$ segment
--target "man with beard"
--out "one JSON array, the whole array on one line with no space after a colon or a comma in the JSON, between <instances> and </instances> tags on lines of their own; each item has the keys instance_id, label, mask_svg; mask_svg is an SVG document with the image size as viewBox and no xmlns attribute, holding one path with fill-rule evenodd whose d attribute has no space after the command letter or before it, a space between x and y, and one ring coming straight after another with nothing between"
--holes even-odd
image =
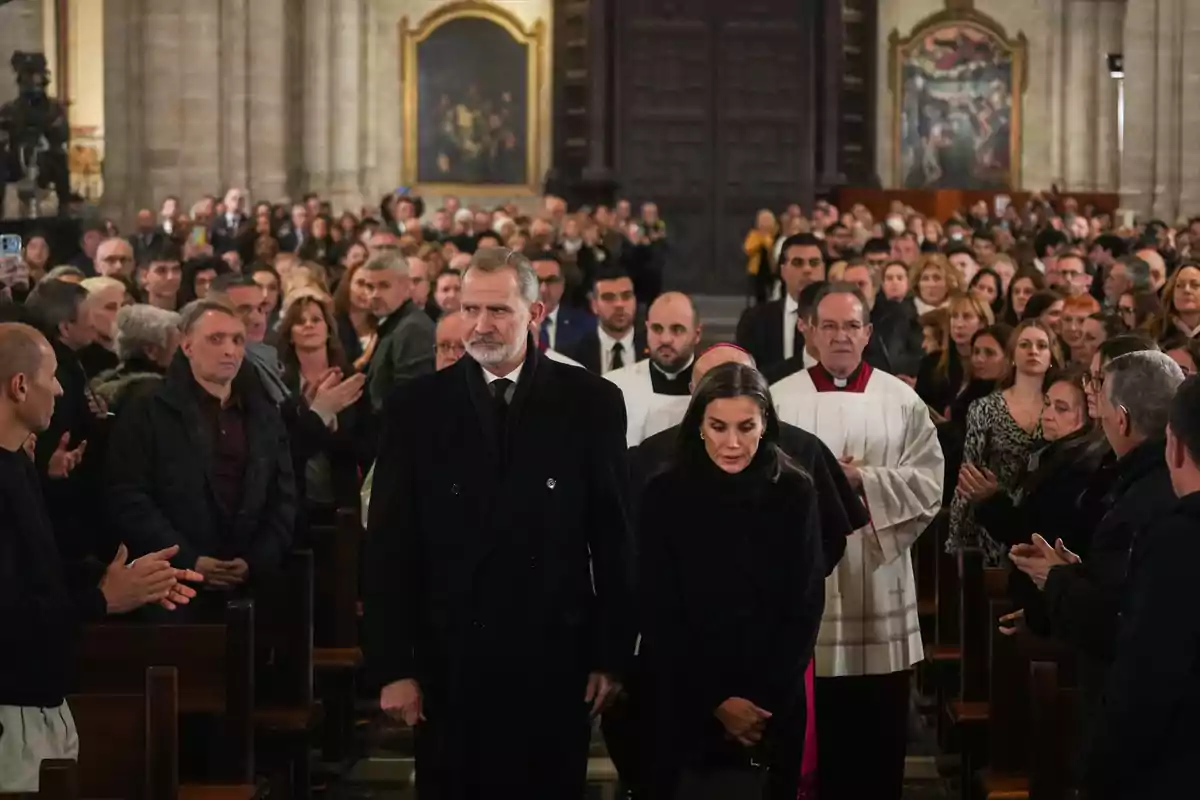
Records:
<instances>
[{"instance_id":1,"label":"man with beard","mask_svg":"<svg viewBox=\"0 0 1200 800\"><path fill-rule=\"evenodd\" d=\"M592 310L597 318L596 326L581 335L579 339L562 352L595 374L603 375L645 358L646 342L641 330L635 327L636 297L633 279L625 272L613 270L599 274L594 280L591 298Z\"/></svg>"},{"instance_id":2,"label":"man with beard","mask_svg":"<svg viewBox=\"0 0 1200 800\"><path fill-rule=\"evenodd\" d=\"M634 645L629 564L624 407L618 389L584 370L558 364L541 355L534 338L543 314L536 272L524 256L499 247L478 250L464 276L461 313L469 323L464 339L467 355L446 369L416 378L388 398L370 508L365 604L365 654L385 712L415 727L417 791L421 798L578 798L584 795L591 723L615 692L615 678L631 659Z\"/></svg>"},{"instance_id":3,"label":"man with beard","mask_svg":"<svg viewBox=\"0 0 1200 800\"><path fill-rule=\"evenodd\" d=\"M630 448L638 445L645 437L644 424L652 412L672 398L689 396L695 349L701 337L701 327L696 309L688 295L677 292L670 292L662 295L650 306L646 326L650 354L649 358L607 373L604 377L621 388L624 397L628 424L627 443Z\"/></svg>"}]
</instances>

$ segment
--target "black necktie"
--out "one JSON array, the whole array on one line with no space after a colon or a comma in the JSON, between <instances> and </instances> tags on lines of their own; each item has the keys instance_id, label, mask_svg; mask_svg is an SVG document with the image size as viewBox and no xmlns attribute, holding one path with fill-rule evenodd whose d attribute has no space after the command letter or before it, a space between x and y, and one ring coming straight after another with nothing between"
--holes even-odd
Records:
<instances>
[{"instance_id":1,"label":"black necktie","mask_svg":"<svg viewBox=\"0 0 1200 800\"><path fill-rule=\"evenodd\" d=\"M497 447L503 462L504 456L508 405L508 389L513 386L513 381L502 377L492 382L488 388L491 392L496 421L496 437Z\"/></svg>"},{"instance_id":2,"label":"black necktie","mask_svg":"<svg viewBox=\"0 0 1200 800\"><path fill-rule=\"evenodd\" d=\"M624 349L622 342L617 342L613 346L612 353L611 369L615 370L624 367L623 351Z\"/></svg>"}]
</instances>

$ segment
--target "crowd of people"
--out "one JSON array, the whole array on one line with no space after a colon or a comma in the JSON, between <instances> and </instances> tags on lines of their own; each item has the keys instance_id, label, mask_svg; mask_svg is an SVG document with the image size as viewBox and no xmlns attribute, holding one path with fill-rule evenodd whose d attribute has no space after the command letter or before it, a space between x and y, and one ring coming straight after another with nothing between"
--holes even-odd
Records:
<instances>
[{"instance_id":1,"label":"crowd of people","mask_svg":"<svg viewBox=\"0 0 1200 800\"><path fill-rule=\"evenodd\" d=\"M582 797L593 721L597 718L628 797L699 797L717 785L774 798L900 798L914 666L924 658L911 549L933 524L949 525L948 547L981 550L992 565L1008 565L1017 613L999 622L1011 633L1024 626L1078 650L1088 726L1077 779L1097 796L1179 796L1200 742L1186 722L1200 695L1196 626L1180 616L1200 486L1200 378L1200 272L1200 219L1177 229L1157 221L1117 231L1110 216L1056 197L993 217L985 203L941 223L898 206L877 222L865 208L761 211L745 243L750 296L733 342L710 341L693 298L664 288L670 238L654 203L575 210L548 196L533 215L390 194L378 207L335 217L320 197L247 209L240 189L181 210L176 199L140 213L129 237L109 223L86 227L73 263L52 265L45 237L30 237L0 307L0 609L15 658L0 659L0 791L30 791L42 758L74 757L80 748L65 700L75 669L70 646L81 624L117 613L139 622L204 620L273 579L289 551L342 508L365 506L364 653L383 711L414 727L420 797Z\"/></svg>"}]
</instances>

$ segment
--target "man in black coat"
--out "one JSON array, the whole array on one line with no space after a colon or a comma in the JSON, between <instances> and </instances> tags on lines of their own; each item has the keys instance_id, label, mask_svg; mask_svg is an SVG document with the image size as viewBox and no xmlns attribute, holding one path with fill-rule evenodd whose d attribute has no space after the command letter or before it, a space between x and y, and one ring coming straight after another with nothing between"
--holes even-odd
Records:
<instances>
[{"instance_id":1,"label":"man in black coat","mask_svg":"<svg viewBox=\"0 0 1200 800\"><path fill-rule=\"evenodd\" d=\"M205 576L206 587L233 588L276 574L291 543L296 501L287 431L277 406L270 400L253 366L244 361L245 325L234 310L217 301L203 300L189 306L182 319L183 340L160 388L130 399L113 429L107 456L107 503L110 520L135 555L178 544L177 566L196 570Z\"/></svg>"},{"instance_id":2,"label":"man in black coat","mask_svg":"<svg viewBox=\"0 0 1200 800\"><path fill-rule=\"evenodd\" d=\"M533 338L543 315L536 274L526 258L499 247L477 251L463 281L462 312L470 324L465 341L468 355L449 368L412 380L389 396L370 509L364 645L369 670L380 687L382 710L416 727L417 783L421 798L579 798L584 793L591 716L605 706L634 647L629 566L624 406L618 388L585 371L542 358Z\"/></svg>"},{"instance_id":3,"label":"man in black coat","mask_svg":"<svg viewBox=\"0 0 1200 800\"><path fill-rule=\"evenodd\" d=\"M821 240L810 234L798 234L787 238L781 248L779 270L785 291L785 297L746 309L739 320L736 335L736 343L749 351L765 375L783 361L802 355L803 347L797 341L798 304L801 292L810 284L825 280L826 270L824 249Z\"/></svg>"},{"instance_id":4,"label":"man in black coat","mask_svg":"<svg viewBox=\"0 0 1200 800\"><path fill-rule=\"evenodd\" d=\"M99 460L103 453L103 439L108 427L103 409L89 401L88 380L78 354L95 341L97 333L92 322L87 291L78 285L55 280L40 282L27 301L27 308L54 350L58 366L56 377L64 392L57 402L49 427L37 437L36 464L43 481L43 489L60 547L67 558L78 559L93 555L111 558L106 536L97 530L89 514L98 502Z\"/></svg>"},{"instance_id":5,"label":"man in black coat","mask_svg":"<svg viewBox=\"0 0 1200 800\"><path fill-rule=\"evenodd\" d=\"M1113 660L1131 553L1142 545L1144 536L1174 505L1175 495L1164 458L1164 437L1171 403L1184 374L1168 356L1156 351L1139 351L1115 358L1105 367L1102 387L1097 388L1099 414L1103 430L1118 459L1111 506L1093 535L1086 561L1035 536L1033 544L1015 546L1009 558L1045 592L1046 610L1054 636L1074 647L1079 654L1079 676L1085 719L1095 713L1108 668Z\"/></svg>"},{"instance_id":6,"label":"man in black coat","mask_svg":"<svg viewBox=\"0 0 1200 800\"><path fill-rule=\"evenodd\" d=\"M1195 764L1200 762L1200 729L1195 721L1200 714L1200 617L1189 611L1195 604L1194 572L1200 556L1200 380L1192 377L1181 386L1172 404L1166 444L1166 462L1179 503L1145 534L1130 564L1129 592L1122 614L1116 655L1095 724L1085 729L1085 782L1093 798L1182 798L1195 792Z\"/></svg>"}]
</instances>

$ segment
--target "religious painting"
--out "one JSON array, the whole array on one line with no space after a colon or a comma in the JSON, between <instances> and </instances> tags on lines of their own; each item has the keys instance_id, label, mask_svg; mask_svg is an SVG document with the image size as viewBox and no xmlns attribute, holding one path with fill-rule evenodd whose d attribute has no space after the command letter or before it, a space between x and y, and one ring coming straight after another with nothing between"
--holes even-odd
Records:
<instances>
[{"instance_id":1,"label":"religious painting","mask_svg":"<svg viewBox=\"0 0 1200 800\"><path fill-rule=\"evenodd\" d=\"M969 8L938 13L918 24L909 37L903 39L894 31L891 37L891 81L894 98L894 183L899 188L913 189L1013 190L1019 188L1021 152L1021 101L1024 88L1024 60L1026 45L1023 33L1013 42L993 20Z\"/></svg>"},{"instance_id":2,"label":"religious painting","mask_svg":"<svg viewBox=\"0 0 1200 800\"><path fill-rule=\"evenodd\" d=\"M529 31L508 11L488 3L470 0L441 7L411 32L403 22L404 155L405 180L409 185L438 191L510 194L536 191L541 176L538 161L541 86L542 28L540 21Z\"/></svg>"}]
</instances>

